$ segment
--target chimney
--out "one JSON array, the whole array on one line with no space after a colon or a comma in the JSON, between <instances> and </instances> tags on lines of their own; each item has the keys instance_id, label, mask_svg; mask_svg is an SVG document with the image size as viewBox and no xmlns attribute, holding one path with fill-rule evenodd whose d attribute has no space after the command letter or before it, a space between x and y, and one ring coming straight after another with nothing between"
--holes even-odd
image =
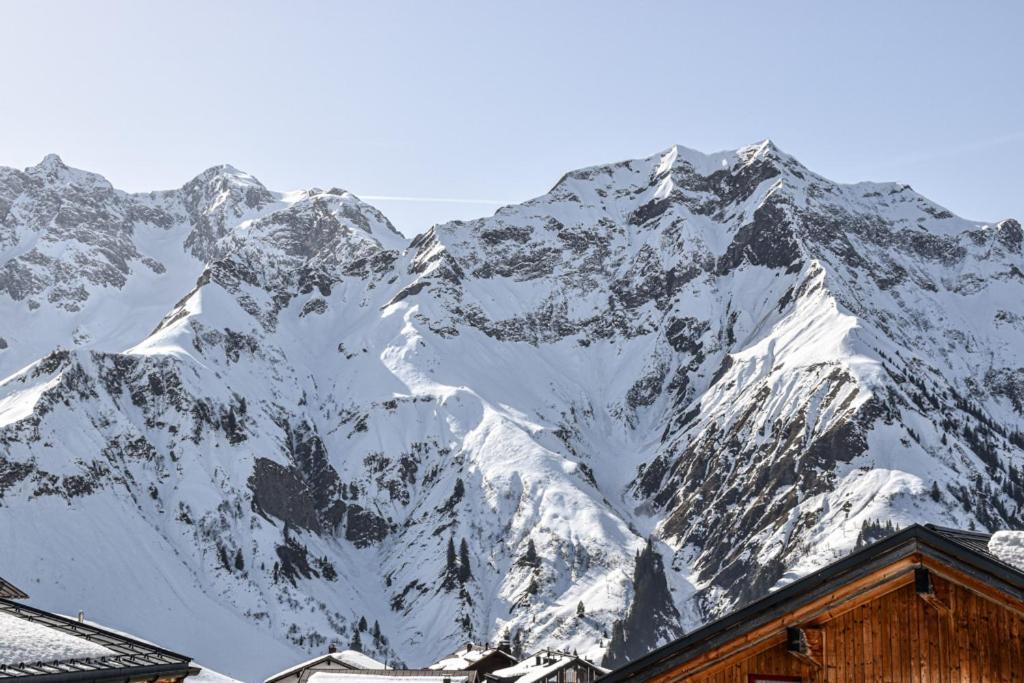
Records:
<instances>
[{"instance_id":1,"label":"chimney","mask_svg":"<svg viewBox=\"0 0 1024 683\"><path fill-rule=\"evenodd\" d=\"M329 655L337 652L337 648L335 644L333 642L329 644L328 651Z\"/></svg>"},{"instance_id":2,"label":"chimney","mask_svg":"<svg viewBox=\"0 0 1024 683\"><path fill-rule=\"evenodd\" d=\"M84 611L79 610L78 615L78 619L77 619L79 623L84 623L85 619L84 618Z\"/></svg>"}]
</instances>

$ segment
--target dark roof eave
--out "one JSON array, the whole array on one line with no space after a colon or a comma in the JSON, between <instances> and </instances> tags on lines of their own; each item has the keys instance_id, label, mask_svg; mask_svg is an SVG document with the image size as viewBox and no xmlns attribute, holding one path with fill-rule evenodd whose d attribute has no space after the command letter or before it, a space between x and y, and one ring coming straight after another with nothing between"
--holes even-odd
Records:
<instances>
[{"instance_id":1,"label":"dark roof eave","mask_svg":"<svg viewBox=\"0 0 1024 683\"><path fill-rule=\"evenodd\" d=\"M91 659L88 667L80 667L65 660L44 663L50 672L40 672L37 666L18 668L10 666L0 673L0 681L30 680L41 683L74 682L94 681L98 683L177 677L187 676L191 662L190 658L152 644L91 624L84 624L67 617L0 597L0 611L94 642L99 642L117 653L110 656ZM58 668L70 669L63 671L52 671ZM136 661L124 661L126 657Z\"/></svg>"},{"instance_id":2,"label":"dark roof eave","mask_svg":"<svg viewBox=\"0 0 1024 683\"><path fill-rule=\"evenodd\" d=\"M6 609L13 612L18 616L27 613L33 617L60 622L61 626L70 627L71 634L84 638L85 634L81 632L83 628L96 631L104 636L117 639L136 648L165 657L182 661L187 665L191 658L181 654L96 625L82 623L65 616L6 599L0 597L0 609ZM47 623L52 628L59 628Z\"/></svg>"},{"instance_id":3,"label":"dark roof eave","mask_svg":"<svg viewBox=\"0 0 1024 683\"><path fill-rule=\"evenodd\" d=\"M30 680L34 683L110 683L161 678L185 677L189 675L190 669L188 662L183 664L179 663L110 669L96 669L71 672L64 672L45 674L32 674L18 675L8 678L0 676L0 680L7 680L16 681L20 679Z\"/></svg>"}]
</instances>

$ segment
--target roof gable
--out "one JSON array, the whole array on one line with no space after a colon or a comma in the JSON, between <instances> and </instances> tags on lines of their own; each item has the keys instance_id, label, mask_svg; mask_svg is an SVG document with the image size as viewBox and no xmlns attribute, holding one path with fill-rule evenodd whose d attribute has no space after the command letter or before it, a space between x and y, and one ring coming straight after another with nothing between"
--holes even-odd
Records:
<instances>
[{"instance_id":1,"label":"roof gable","mask_svg":"<svg viewBox=\"0 0 1024 683\"><path fill-rule=\"evenodd\" d=\"M384 670L389 669L386 665L362 653L352 650L344 650L339 652L329 652L297 664L275 674L265 679L264 683L270 683L292 675L306 669L327 663L332 663L349 670Z\"/></svg>"},{"instance_id":2,"label":"roof gable","mask_svg":"<svg viewBox=\"0 0 1024 683\"><path fill-rule=\"evenodd\" d=\"M29 597L28 595L0 576L0 598L11 599L25 599Z\"/></svg>"},{"instance_id":3,"label":"roof gable","mask_svg":"<svg viewBox=\"0 0 1024 683\"><path fill-rule=\"evenodd\" d=\"M542 650L511 666L491 672L491 676L497 679L503 679L514 680L518 683L530 683L537 680L542 680L553 673L571 666L582 666L592 670L599 674L604 674L609 671L575 655L551 650Z\"/></svg>"},{"instance_id":4,"label":"roof gable","mask_svg":"<svg viewBox=\"0 0 1024 683\"><path fill-rule=\"evenodd\" d=\"M461 670L476 669L483 665L492 665L500 660L509 663L515 663L517 659L499 646L495 647L470 645L442 658L427 668L434 670ZM497 666L501 666L500 662Z\"/></svg>"},{"instance_id":5,"label":"roof gable","mask_svg":"<svg viewBox=\"0 0 1024 683\"><path fill-rule=\"evenodd\" d=\"M1024 603L1024 572L1003 562L987 550L988 535L934 526L913 525L891 536L828 565L748 605L702 627L610 673L601 682L614 683L627 680L644 680L655 674L675 668L695 657L718 648L801 608L840 594L841 590L876 574L883 576L886 571L896 575L895 568L905 565L901 572L912 570L914 557L923 557L983 582L993 590Z\"/></svg>"}]
</instances>

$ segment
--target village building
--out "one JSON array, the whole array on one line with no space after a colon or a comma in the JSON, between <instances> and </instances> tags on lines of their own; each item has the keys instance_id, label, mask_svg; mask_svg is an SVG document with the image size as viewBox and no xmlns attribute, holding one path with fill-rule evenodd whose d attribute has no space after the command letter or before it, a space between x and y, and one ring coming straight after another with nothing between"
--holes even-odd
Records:
<instances>
[{"instance_id":1,"label":"village building","mask_svg":"<svg viewBox=\"0 0 1024 683\"><path fill-rule=\"evenodd\" d=\"M411 670L395 669L382 670L317 671L308 678L308 683L478 683L478 674L473 671L447 671L424 669Z\"/></svg>"},{"instance_id":2,"label":"village building","mask_svg":"<svg viewBox=\"0 0 1024 683\"><path fill-rule=\"evenodd\" d=\"M338 651L332 644L327 653L303 662L278 673L266 679L263 683L306 683L314 673L323 672L336 672L369 670L376 671L389 669L386 665L360 652L351 650Z\"/></svg>"},{"instance_id":3,"label":"village building","mask_svg":"<svg viewBox=\"0 0 1024 683\"><path fill-rule=\"evenodd\" d=\"M449 670L474 671L483 676L496 670L506 668L517 664L517 660L508 650L508 645L501 643L493 646L489 643L477 644L470 642L465 647L428 667L433 670Z\"/></svg>"},{"instance_id":4,"label":"village building","mask_svg":"<svg viewBox=\"0 0 1024 683\"><path fill-rule=\"evenodd\" d=\"M916 524L802 578L607 675L601 683L621 683L629 681L733 683L901 681L923 683L954 681L1024 682L1024 572L989 552L988 535Z\"/></svg>"},{"instance_id":5,"label":"village building","mask_svg":"<svg viewBox=\"0 0 1024 683\"><path fill-rule=\"evenodd\" d=\"M97 626L31 607L15 601L28 598L26 594L7 581L0 579L0 682L51 683L179 683L192 674L199 673L199 668L190 667L190 658Z\"/></svg>"},{"instance_id":6,"label":"village building","mask_svg":"<svg viewBox=\"0 0 1024 683\"><path fill-rule=\"evenodd\" d=\"M512 666L491 672L486 679L500 683L592 683L609 671L574 654L552 650L542 650Z\"/></svg>"}]
</instances>

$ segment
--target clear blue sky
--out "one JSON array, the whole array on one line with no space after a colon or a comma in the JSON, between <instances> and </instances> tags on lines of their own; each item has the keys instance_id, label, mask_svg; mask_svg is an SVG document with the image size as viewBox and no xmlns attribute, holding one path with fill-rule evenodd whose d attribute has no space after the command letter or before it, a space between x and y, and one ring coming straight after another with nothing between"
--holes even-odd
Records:
<instances>
[{"instance_id":1,"label":"clear blue sky","mask_svg":"<svg viewBox=\"0 0 1024 683\"><path fill-rule=\"evenodd\" d=\"M813 169L837 180L899 180L970 219L1024 218L1024 51L1021 47L1024 2L783 2L487 2L113 1L8 0L0 18L0 50L5 65L0 106L0 165L24 167L55 151L71 165L101 172L124 190L176 188L209 165L228 162L252 173L273 189L342 186L362 195L517 201L545 192L566 169L647 155L677 143L709 152L770 138ZM435 221L491 213L493 204L374 200L406 233L416 233Z\"/></svg>"}]
</instances>

